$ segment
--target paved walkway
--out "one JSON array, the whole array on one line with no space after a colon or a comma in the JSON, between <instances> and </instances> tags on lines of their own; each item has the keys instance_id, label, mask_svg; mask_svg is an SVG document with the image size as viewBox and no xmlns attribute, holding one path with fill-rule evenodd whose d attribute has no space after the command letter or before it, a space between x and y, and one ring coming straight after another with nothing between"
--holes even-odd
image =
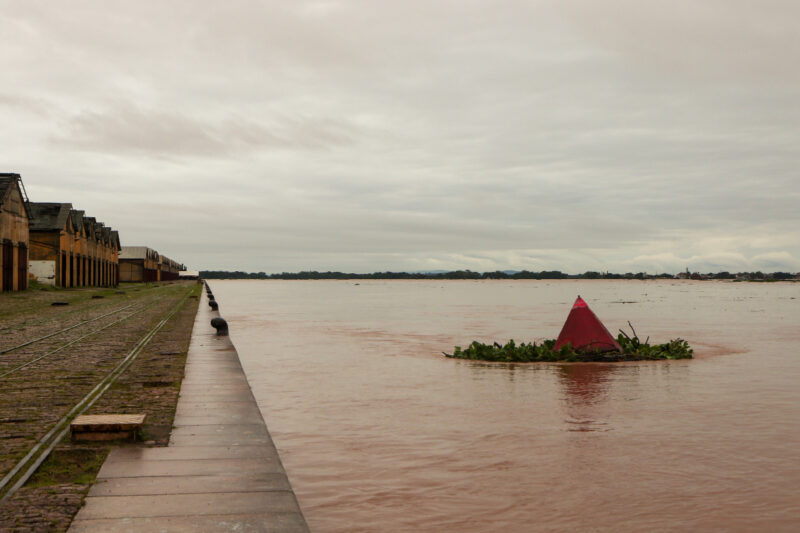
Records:
<instances>
[{"instance_id":1,"label":"paved walkway","mask_svg":"<svg viewBox=\"0 0 800 533\"><path fill-rule=\"evenodd\" d=\"M69 531L74 533L95 532L278 532L283 533L308 532L308 528L240 364L237 352L228 337L217 337L209 322L217 313L210 310L203 294L195 322L173 430L168 447L157 448L125 447L113 450L99 472L98 481L90 490L84 506L76 516Z\"/></svg>"}]
</instances>

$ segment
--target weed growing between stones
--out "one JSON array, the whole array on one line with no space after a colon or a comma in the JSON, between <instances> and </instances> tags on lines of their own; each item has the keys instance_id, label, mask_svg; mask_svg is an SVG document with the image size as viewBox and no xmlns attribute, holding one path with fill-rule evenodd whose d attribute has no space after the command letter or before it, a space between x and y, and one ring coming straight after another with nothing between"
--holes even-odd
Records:
<instances>
[{"instance_id":1,"label":"weed growing between stones","mask_svg":"<svg viewBox=\"0 0 800 533\"><path fill-rule=\"evenodd\" d=\"M110 450L110 445L106 443L94 446L88 445L80 447L61 446L50 455L31 478L26 486L31 487L48 487L68 483L80 485L91 485Z\"/></svg>"}]
</instances>

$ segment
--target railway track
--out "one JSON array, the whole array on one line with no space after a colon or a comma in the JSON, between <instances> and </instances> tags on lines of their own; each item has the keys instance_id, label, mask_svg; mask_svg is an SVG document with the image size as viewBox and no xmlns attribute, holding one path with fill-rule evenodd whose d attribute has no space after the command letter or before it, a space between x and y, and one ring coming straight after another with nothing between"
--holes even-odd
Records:
<instances>
[{"instance_id":1,"label":"railway track","mask_svg":"<svg viewBox=\"0 0 800 533\"><path fill-rule=\"evenodd\" d=\"M97 314L124 303L128 299L154 293L164 287L157 286L138 288L128 291L114 291L111 295L109 290L88 290L83 294L76 295L72 294L49 293L35 305L24 306L24 301L17 302L4 295L6 301L0 300L0 306L9 306L17 311L10 316L0 315L0 354L13 344L20 344L22 339L26 340L46 332L52 332L54 323L67 325L89 319ZM52 303L57 301L66 302L69 306L53 308Z\"/></svg>"},{"instance_id":2,"label":"railway track","mask_svg":"<svg viewBox=\"0 0 800 533\"><path fill-rule=\"evenodd\" d=\"M142 299L125 306L81 321L37 337L28 337L14 346L0 350L0 383L2 383L2 378L26 368L35 363L58 353L119 323L148 309L158 301L159 293L145 295ZM117 318L119 314L123 314L122 318Z\"/></svg>"},{"instance_id":3,"label":"railway track","mask_svg":"<svg viewBox=\"0 0 800 533\"><path fill-rule=\"evenodd\" d=\"M156 302L142 305L123 317L91 331L52 349L48 348L41 354L34 355L34 357L18 364L13 362L9 365L0 366L0 380L16 372L23 370L40 361L64 350L70 347L126 320L145 311L153 306ZM89 321L79 324L80 325L109 316L119 311L111 312ZM31 345L34 341L21 345L16 348ZM36 340L38 341L49 338L55 335L55 334ZM128 309L136 304L133 304L123 309ZM13 350L7 350L8 353Z\"/></svg>"},{"instance_id":4,"label":"railway track","mask_svg":"<svg viewBox=\"0 0 800 533\"><path fill-rule=\"evenodd\" d=\"M68 327L60 329L54 332L48 334L22 343L12 347L0 350L0 355L8 353L62 334L86 324L91 323L111 315L118 313L135 306L137 304L132 304L101 315L87 320L82 321Z\"/></svg>"},{"instance_id":5,"label":"railway track","mask_svg":"<svg viewBox=\"0 0 800 533\"><path fill-rule=\"evenodd\" d=\"M0 371L0 473L0 504L7 500L36 470L62 438L67 434L71 420L91 407L114 382L125 371L159 331L184 305L191 291L186 289L175 289L131 310L123 317L114 317L110 322L37 355L35 360L30 359ZM98 333L115 327L114 336L97 337ZM140 320L127 320L140 314ZM23 353L25 349L21 348L12 354ZM61 357L49 357L59 352ZM150 309L152 313L141 315ZM83 342L94 337L90 342Z\"/></svg>"},{"instance_id":6,"label":"railway track","mask_svg":"<svg viewBox=\"0 0 800 533\"><path fill-rule=\"evenodd\" d=\"M22 329L29 326L34 326L43 324L51 319L48 317L43 318L39 318L35 320L24 321L14 324L6 326L0 327L0 334L4 334L15 330Z\"/></svg>"}]
</instances>

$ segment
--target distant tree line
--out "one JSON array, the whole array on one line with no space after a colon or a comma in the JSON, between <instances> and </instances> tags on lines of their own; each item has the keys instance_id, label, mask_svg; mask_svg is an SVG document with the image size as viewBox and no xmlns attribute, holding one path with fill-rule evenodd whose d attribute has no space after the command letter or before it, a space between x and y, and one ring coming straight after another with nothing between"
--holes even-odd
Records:
<instances>
[{"instance_id":1,"label":"distant tree line","mask_svg":"<svg viewBox=\"0 0 800 533\"><path fill-rule=\"evenodd\" d=\"M588 271L581 274L568 274L557 270L536 272L524 270L514 271L474 272L470 270L459 270L447 272L378 272L366 274L348 273L333 271L320 272L316 271L288 272L268 274L261 272L202 270L199 275L205 279L264 279L309 280L335 279L342 280L381 279L429 279L433 280L484 279L533 279L537 280L562 279L692 279L700 280L721 279L748 281L776 281L797 279L799 275L785 272L764 273L760 272L742 272L738 273L722 272L704 274L687 272L674 275L666 273L656 274L648 274L643 272L622 274L606 272Z\"/></svg>"}]
</instances>

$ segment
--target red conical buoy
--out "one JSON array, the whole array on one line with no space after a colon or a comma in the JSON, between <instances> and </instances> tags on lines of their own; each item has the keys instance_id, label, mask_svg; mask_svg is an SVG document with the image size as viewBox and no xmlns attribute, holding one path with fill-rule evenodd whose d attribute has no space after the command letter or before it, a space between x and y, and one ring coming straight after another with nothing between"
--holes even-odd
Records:
<instances>
[{"instance_id":1,"label":"red conical buoy","mask_svg":"<svg viewBox=\"0 0 800 533\"><path fill-rule=\"evenodd\" d=\"M621 347L616 340L588 306L582 298L578 296L558 337L554 348L557 350L569 342L576 351L585 352L595 352L622 351Z\"/></svg>"}]
</instances>

